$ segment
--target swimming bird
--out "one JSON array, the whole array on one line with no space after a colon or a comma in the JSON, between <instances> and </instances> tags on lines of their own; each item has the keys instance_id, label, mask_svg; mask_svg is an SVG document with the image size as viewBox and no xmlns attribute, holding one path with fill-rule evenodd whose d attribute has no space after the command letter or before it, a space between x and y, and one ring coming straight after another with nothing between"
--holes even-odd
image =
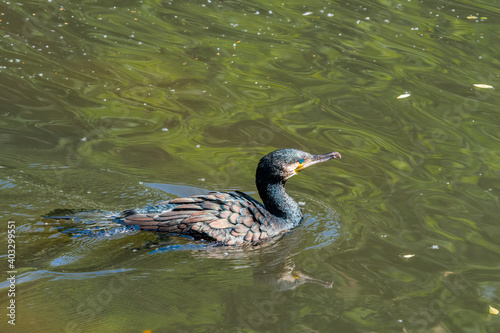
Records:
<instances>
[{"instance_id":1,"label":"swimming bird","mask_svg":"<svg viewBox=\"0 0 500 333\"><path fill-rule=\"evenodd\" d=\"M280 149L270 153L260 159L256 173L256 185L263 204L243 192L211 192L205 195L198 195L166 201L145 210L131 210L125 211L122 221L128 225L137 225L140 229L175 234L182 234L215 242L220 245L255 245L263 243L296 227L300 224L303 218L303 214L297 202L285 192L285 182L299 172L315 164L342 157L339 153L335 152L319 155L313 155L297 149Z\"/></svg>"}]
</instances>

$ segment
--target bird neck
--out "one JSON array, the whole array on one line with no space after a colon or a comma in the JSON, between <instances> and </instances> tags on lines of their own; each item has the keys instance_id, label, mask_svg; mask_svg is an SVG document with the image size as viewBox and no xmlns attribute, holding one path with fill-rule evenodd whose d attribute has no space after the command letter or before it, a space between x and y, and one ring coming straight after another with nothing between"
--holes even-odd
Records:
<instances>
[{"instance_id":1,"label":"bird neck","mask_svg":"<svg viewBox=\"0 0 500 333\"><path fill-rule=\"evenodd\" d=\"M257 179L256 185L260 196L267 210L276 217L284 219L293 226L299 225L303 217L300 207L294 199L285 192L285 181L281 180Z\"/></svg>"}]
</instances>

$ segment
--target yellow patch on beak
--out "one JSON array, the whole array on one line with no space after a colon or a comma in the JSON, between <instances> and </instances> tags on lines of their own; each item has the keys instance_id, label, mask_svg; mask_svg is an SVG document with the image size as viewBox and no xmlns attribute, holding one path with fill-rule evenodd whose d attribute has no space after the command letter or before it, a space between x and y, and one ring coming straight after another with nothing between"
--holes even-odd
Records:
<instances>
[{"instance_id":1,"label":"yellow patch on beak","mask_svg":"<svg viewBox=\"0 0 500 333\"><path fill-rule=\"evenodd\" d=\"M298 173L299 172L305 169L306 167L307 169L307 167L306 163L298 163L296 167L295 166L294 171Z\"/></svg>"}]
</instances>

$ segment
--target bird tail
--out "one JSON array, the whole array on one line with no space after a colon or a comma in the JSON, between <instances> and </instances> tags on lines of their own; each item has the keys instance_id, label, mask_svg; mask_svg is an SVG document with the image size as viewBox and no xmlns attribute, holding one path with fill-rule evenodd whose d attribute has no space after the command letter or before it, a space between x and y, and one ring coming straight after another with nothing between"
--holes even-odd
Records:
<instances>
[{"instance_id":1,"label":"bird tail","mask_svg":"<svg viewBox=\"0 0 500 333\"><path fill-rule=\"evenodd\" d=\"M56 209L41 217L44 219L60 232L75 237L82 237L111 236L137 230L135 226L125 226L122 222L121 216L123 216L121 212L104 211L100 210L74 209Z\"/></svg>"}]
</instances>

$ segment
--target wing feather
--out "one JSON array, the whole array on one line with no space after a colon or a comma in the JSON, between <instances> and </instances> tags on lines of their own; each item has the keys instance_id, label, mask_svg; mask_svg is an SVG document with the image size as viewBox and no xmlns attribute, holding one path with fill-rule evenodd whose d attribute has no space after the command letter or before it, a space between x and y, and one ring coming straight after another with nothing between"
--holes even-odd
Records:
<instances>
[{"instance_id":1,"label":"wing feather","mask_svg":"<svg viewBox=\"0 0 500 333\"><path fill-rule=\"evenodd\" d=\"M124 223L131 225L138 225L140 229L178 234L186 234L213 240L223 245L258 244L280 232L273 227L271 221L274 217L267 211L261 203L241 192L230 193L220 192L212 192L206 195L200 195L184 198L178 198L164 202L155 210L155 206L151 211L157 211L153 214L137 213L133 211L127 211L123 219Z\"/></svg>"}]
</instances>

